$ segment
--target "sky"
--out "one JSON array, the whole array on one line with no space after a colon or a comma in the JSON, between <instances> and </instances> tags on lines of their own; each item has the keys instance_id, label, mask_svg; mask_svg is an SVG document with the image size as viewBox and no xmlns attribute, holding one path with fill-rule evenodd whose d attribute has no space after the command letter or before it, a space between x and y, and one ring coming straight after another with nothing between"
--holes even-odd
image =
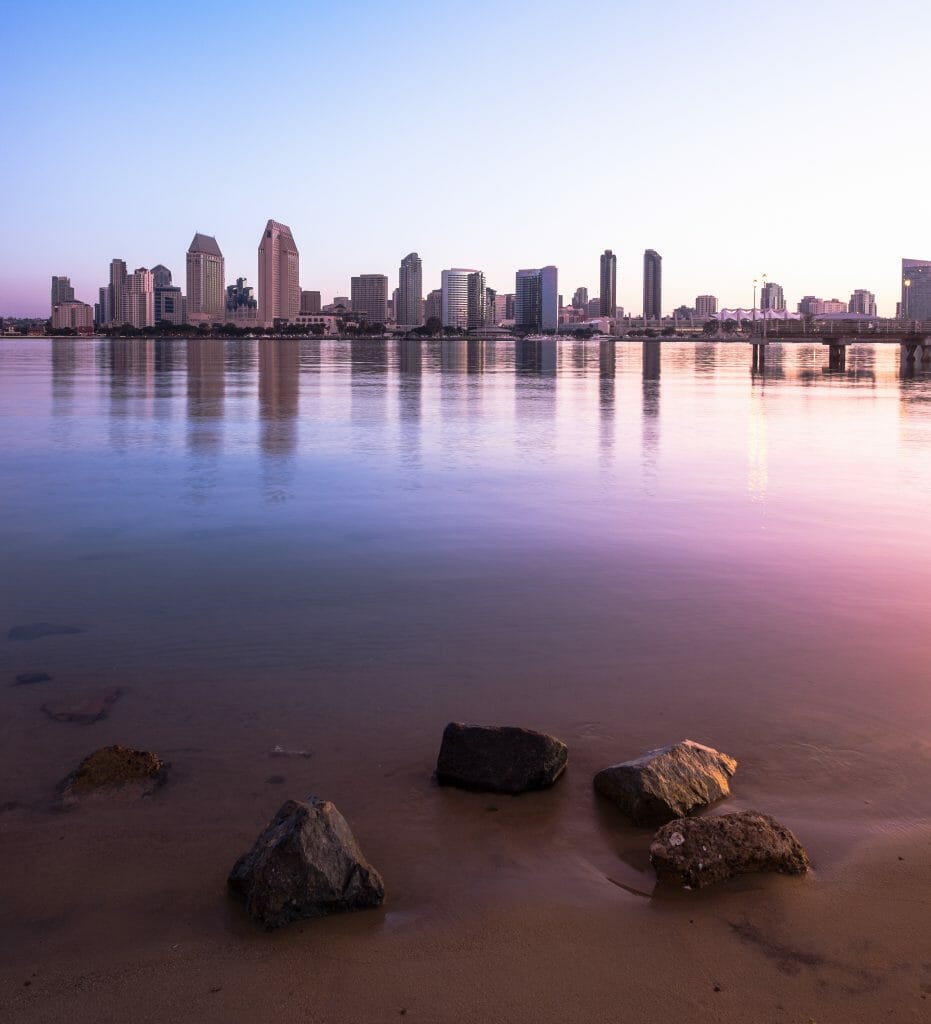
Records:
<instances>
[{"instance_id":1,"label":"sky","mask_svg":"<svg viewBox=\"0 0 931 1024\"><path fill-rule=\"evenodd\" d=\"M790 309L805 294L846 300L855 287L876 292L880 315L894 315L902 257L931 258L931 191L923 181L931 154L926 76L931 6L922 2L668 0L661 4L620 0L469 0L361 0L242 3L237 0L145 4L35 0L5 13L0 131L0 315L49 315L50 275L70 275L78 299L93 303L115 256L133 268L165 263L183 289L185 252L196 230L216 236L226 259L226 277L256 279L257 247L267 218L290 224L301 254L301 286L331 297L348 294L352 274L385 273L394 288L401 257L415 250L423 260L424 292L437 287L443 267L479 268L498 292L514 291L514 270L556 263L565 302L580 284L597 296L599 255L607 247L618 255L618 300L631 314L642 312L642 250L653 247L663 255L663 311L713 292L724 306L751 305L755 276L782 283Z\"/></svg>"}]
</instances>

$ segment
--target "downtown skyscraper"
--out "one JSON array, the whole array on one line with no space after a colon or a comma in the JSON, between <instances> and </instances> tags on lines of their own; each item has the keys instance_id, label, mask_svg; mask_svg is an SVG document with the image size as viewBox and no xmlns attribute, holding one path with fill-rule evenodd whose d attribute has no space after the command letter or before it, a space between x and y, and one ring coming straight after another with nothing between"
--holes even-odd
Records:
<instances>
[{"instance_id":1,"label":"downtown skyscraper","mask_svg":"<svg viewBox=\"0 0 931 1024\"><path fill-rule=\"evenodd\" d=\"M405 256L400 263L397 305L394 311L396 324L400 327L416 327L422 323L423 310L422 293L422 261L415 251Z\"/></svg>"},{"instance_id":2,"label":"downtown skyscraper","mask_svg":"<svg viewBox=\"0 0 931 1024\"><path fill-rule=\"evenodd\" d=\"M662 258L655 250L647 249L644 253L643 286L643 315L645 319L660 319L662 315Z\"/></svg>"},{"instance_id":3,"label":"downtown skyscraper","mask_svg":"<svg viewBox=\"0 0 931 1024\"><path fill-rule=\"evenodd\" d=\"M286 225L269 219L258 246L258 300L259 322L265 326L274 326L275 320L289 320L300 315L299 253L290 228Z\"/></svg>"},{"instance_id":4,"label":"downtown skyscraper","mask_svg":"<svg viewBox=\"0 0 931 1024\"><path fill-rule=\"evenodd\" d=\"M542 331L556 331L558 327L558 272L556 267L551 265L543 268L518 270L516 274L515 289L515 326L521 330Z\"/></svg>"},{"instance_id":5,"label":"downtown skyscraper","mask_svg":"<svg viewBox=\"0 0 931 1024\"><path fill-rule=\"evenodd\" d=\"M617 299L617 259L611 250L607 248L600 258L600 312L602 316L614 317L616 313Z\"/></svg>"},{"instance_id":6,"label":"downtown skyscraper","mask_svg":"<svg viewBox=\"0 0 931 1024\"><path fill-rule=\"evenodd\" d=\"M372 325L378 324L385 325L388 319L388 279L386 275L376 274L364 274L351 277L351 304L354 318Z\"/></svg>"},{"instance_id":7,"label":"downtown skyscraper","mask_svg":"<svg viewBox=\"0 0 931 1024\"><path fill-rule=\"evenodd\" d=\"M215 238L197 232L194 236L186 255L186 308L187 320L191 323L225 323L225 265L223 256Z\"/></svg>"}]
</instances>

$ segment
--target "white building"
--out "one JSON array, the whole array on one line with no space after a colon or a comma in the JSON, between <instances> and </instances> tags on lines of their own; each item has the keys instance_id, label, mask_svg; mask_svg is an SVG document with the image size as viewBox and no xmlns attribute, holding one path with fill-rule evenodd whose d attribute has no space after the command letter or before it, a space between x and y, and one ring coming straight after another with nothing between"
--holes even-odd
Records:
<instances>
[{"instance_id":1,"label":"white building","mask_svg":"<svg viewBox=\"0 0 931 1024\"><path fill-rule=\"evenodd\" d=\"M260 323L267 327L274 325L275 320L294 320L300 315L301 293L299 282L299 253L290 228L286 225L269 219L258 246L258 306Z\"/></svg>"}]
</instances>

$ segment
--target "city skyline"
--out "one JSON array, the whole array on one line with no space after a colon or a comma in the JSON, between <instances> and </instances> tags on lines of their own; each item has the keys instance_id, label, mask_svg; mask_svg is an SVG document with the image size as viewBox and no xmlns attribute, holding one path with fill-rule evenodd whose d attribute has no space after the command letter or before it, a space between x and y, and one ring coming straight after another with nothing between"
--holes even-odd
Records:
<instances>
[{"instance_id":1,"label":"city skyline","mask_svg":"<svg viewBox=\"0 0 931 1024\"><path fill-rule=\"evenodd\" d=\"M904 254L925 254L931 237L931 210L920 203L902 203L898 169L885 144L909 137L911 158L925 155L903 95L921 94L922 40L931 35L931 12L917 4L848 4L843 15L789 1L778 8L717 2L676 10L674 19L631 3L540 4L528 20L519 9L475 6L476 17L463 29L454 11L406 1L387 9L352 1L335 9L283 2L255 19L244 5L204 3L195 12L167 0L159 15L184 17L185 31L168 54L152 49L149 15L113 8L104 47L98 23L108 10L53 9L41 2L16 8L7 27L5 66L11 88L0 126L17 155L0 169L3 193L15 199L0 211L0 315L44 314L49 274L68 274L78 297L91 302L103 267L116 252L132 267L166 264L180 284L183 248L195 229L218 237L231 279L254 276L254 231L272 214L290 225L302 251L302 287L343 295L360 267L392 276L401 253L418 251L427 288L445 267L480 266L491 286L507 290L514 268L557 263L566 294L583 285L596 294L597 254L609 245L618 258L618 305L639 309L639 263L644 247L656 248L665 261L664 302L667 311L711 291L727 306L749 306L753 279L765 272L791 295L844 295L861 286L875 292L880 313L891 313L899 298L898 263ZM93 112L106 108L110 125L132 120L148 107L171 115L171 132L137 134L127 159L113 159L121 141L92 130ZM270 77L249 57L285 38L333 39L315 50L313 62L278 63ZM533 107L481 71L500 66L511 77L536 76L543 52L562 70L539 84ZM603 41L578 75L581 43L566 28L597 23ZM391 111L415 105L421 128L417 146L393 130ZM476 109L489 129L478 156L463 159L463 139ZM191 102L186 67L212 81L216 99ZM898 53L895 76L863 76L878 52ZM48 133L47 114L68 94L70 113ZM235 95L239 117L233 133L221 105ZM84 69L103 56L107 61L107 80ZM584 137L570 131L581 119L597 128ZM71 58L78 50L88 56L75 75ZM792 74L775 58L789 48Z\"/></svg>"}]
</instances>

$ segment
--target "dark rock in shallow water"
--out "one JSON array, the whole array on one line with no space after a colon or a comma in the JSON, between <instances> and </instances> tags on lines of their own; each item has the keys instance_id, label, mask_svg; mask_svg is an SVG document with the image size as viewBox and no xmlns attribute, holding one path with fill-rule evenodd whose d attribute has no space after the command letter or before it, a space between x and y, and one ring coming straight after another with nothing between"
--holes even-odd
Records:
<instances>
[{"instance_id":1,"label":"dark rock in shallow water","mask_svg":"<svg viewBox=\"0 0 931 1024\"><path fill-rule=\"evenodd\" d=\"M52 677L48 674L44 672L28 672L18 674L15 679L13 686L31 685L43 682L51 681Z\"/></svg>"},{"instance_id":2,"label":"dark rock in shallow water","mask_svg":"<svg viewBox=\"0 0 931 1024\"><path fill-rule=\"evenodd\" d=\"M165 781L168 765L154 753L132 749L121 745L114 745L98 749L83 760L76 770L67 777L61 787L66 803L92 793L123 791L135 797L149 796Z\"/></svg>"},{"instance_id":3,"label":"dark rock in shallow water","mask_svg":"<svg viewBox=\"0 0 931 1024\"><path fill-rule=\"evenodd\" d=\"M659 879L697 888L709 885L737 875L756 872L778 872L797 875L806 873L810 865L806 853L792 832L770 816L754 811L742 811L720 816L677 819L663 826L655 835L650 845L650 858Z\"/></svg>"},{"instance_id":4,"label":"dark rock in shallow water","mask_svg":"<svg viewBox=\"0 0 931 1024\"><path fill-rule=\"evenodd\" d=\"M78 634L85 632L81 628L45 622L33 623L15 626L8 632L8 640L31 640L50 635Z\"/></svg>"},{"instance_id":5,"label":"dark rock in shallow water","mask_svg":"<svg viewBox=\"0 0 931 1024\"><path fill-rule=\"evenodd\" d=\"M42 705L42 711L52 720L60 722L69 722L87 725L107 717L111 706L122 696L123 690L119 688L115 688L72 700L53 701Z\"/></svg>"},{"instance_id":6,"label":"dark rock in shallow water","mask_svg":"<svg viewBox=\"0 0 931 1024\"><path fill-rule=\"evenodd\" d=\"M596 791L615 802L637 825L654 825L680 817L729 795L729 777L736 771L737 761L724 754L689 739L674 745L650 751L636 759L611 766L597 773L593 780Z\"/></svg>"},{"instance_id":7,"label":"dark rock in shallow water","mask_svg":"<svg viewBox=\"0 0 931 1024\"><path fill-rule=\"evenodd\" d=\"M228 878L229 888L245 898L247 911L267 928L276 928L298 919L320 917L331 913L378 906L384 901L384 885L380 875L366 860L345 820L332 803L311 796L306 802L287 801L256 841L252 848L237 861Z\"/></svg>"},{"instance_id":8,"label":"dark rock in shallow water","mask_svg":"<svg viewBox=\"0 0 931 1024\"><path fill-rule=\"evenodd\" d=\"M514 794L551 787L565 769L568 762L568 750L564 743L549 735L517 727L490 727L450 722L445 728L437 763L436 776L440 785L451 785L471 790Z\"/></svg>"}]
</instances>

